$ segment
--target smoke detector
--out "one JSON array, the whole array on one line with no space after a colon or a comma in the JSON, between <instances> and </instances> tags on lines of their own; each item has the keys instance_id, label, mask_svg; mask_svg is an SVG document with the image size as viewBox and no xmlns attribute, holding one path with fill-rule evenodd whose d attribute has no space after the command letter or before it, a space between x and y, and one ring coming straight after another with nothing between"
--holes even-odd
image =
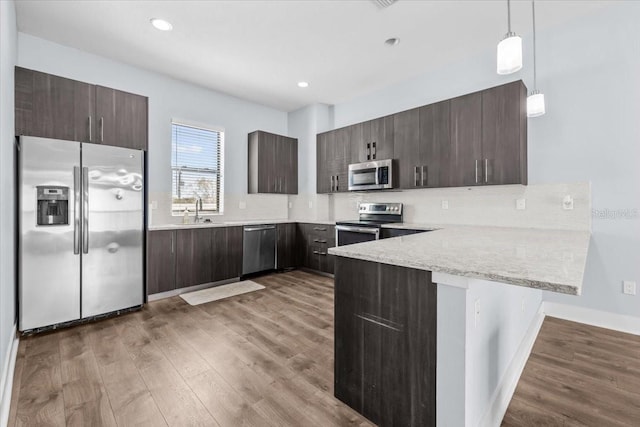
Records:
<instances>
[{"instance_id":1,"label":"smoke detector","mask_svg":"<svg viewBox=\"0 0 640 427\"><path fill-rule=\"evenodd\" d=\"M388 7L392 5L398 1L396 0L371 0L371 2L375 4L378 8L383 9Z\"/></svg>"}]
</instances>

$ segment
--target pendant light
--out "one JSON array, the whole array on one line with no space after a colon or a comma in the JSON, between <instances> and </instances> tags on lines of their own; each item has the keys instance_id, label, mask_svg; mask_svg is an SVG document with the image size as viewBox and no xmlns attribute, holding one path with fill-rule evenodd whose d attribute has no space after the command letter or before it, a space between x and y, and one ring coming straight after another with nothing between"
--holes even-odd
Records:
<instances>
[{"instance_id":1,"label":"pendant light","mask_svg":"<svg viewBox=\"0 0 640 427\"><path fill-rule=\"evenodd\" d=\"M513 32L511 30L511 23L510 0L507 0L508 18L508 31L503 40L497 45L497 73L501 75L510 74L516 72L522 68L522 39Z\"/></svg>"},{"instance_id":2,"label":"pendant light","mask_svg":"<svg viewBox=\"0 0 640 427\"><path fill-rule=\"evenodd\" d=\"M535 0L532 0L532 9L533 31L533 71L534 89L527 98L527 117L537 117L545 114L545 103L544 94L537 89L536 60L536 36L535 13Z\"/></svg>"}]
</instances>

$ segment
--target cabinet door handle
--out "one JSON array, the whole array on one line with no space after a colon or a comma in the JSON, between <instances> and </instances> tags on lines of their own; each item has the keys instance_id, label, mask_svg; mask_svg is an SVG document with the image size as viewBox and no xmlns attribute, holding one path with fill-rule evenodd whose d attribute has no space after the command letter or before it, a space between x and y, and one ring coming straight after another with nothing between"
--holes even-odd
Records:
<instances>
[{"instance_id":1,"label":"cabinet door handle","mask_svg":"<svg viewBox=\"0 0 640 427\"><path fill-rule=\"evenodd\" d=\"M371 158L371 154L370 143L368 143L366 144L367 150L366 148L367 156L367 160L370 160Z\"/></svg>"},{"instance_id":2,"label":"cabinet door handle","mask_svg":"<svg viewBox=\"0 0 640 427\"><path fill-rule=\"evenodd\" d=\"M487 183L488 183L488 160L486 157L484 160L484 166L485 178L484 182Z\"/></svg>"},{"instance_id":3,"label":"cabinet door handle","mask_svg":"<svg viewBox=\"0 0 640 427\"><path fill-rule=\"evenodd\" d=\"M322 256L326 256L328 254L325 252L317 252L317 254Z\"/></svg>"},{"instance_id":4,"label":"cabinet door handle","mask_svg":"<svg viewBox=\"0 0 640 427\"><path fill-rule=\"evenodd\" d=\"M372 156L371 154L372 159L376 159L376 142L372 142Z\"/></svg>"},{"instance_id":5,"label":"cabinet door handle","mask_svg":"<svg viewBox=\"0 0 640 427\"><path fill-rule=\"evenodd\" d=\"M334 177L332 174L331 179L331 190L329 191L333 192L334 190Z\"/></svg>"},{"instance_id":6,"label":"cabinet door handle","mask_svg":"<svg viewBox=\"0 0 640 427\"><path fill-rule=\"evenodd\" d=\"M419 166L415 166L414 177L415 185L417 188L420 184L420 168Z\"/></svg>"},{"instance_id":7,"label":"cabinet door handle","mask_svg":"<svg viewBox=\"0 0 640 427\"><path fill-rule=\"evenodd\" d=\"M478 184L479 182L478 165L479 161L477 160L475 160L475 183Z\"/></svg>"},{"instance_id":8,"label":"cabinet door handle","mask_svg":"<svg viewBox=\"0 0 640 427\"><path fill-rule=\"evenodd\" d=\"M313 227L314 231L327 231L327 228L321 227L314 227L314 229Z\"/></svg>"},{"instance_id":9,"label":"cabinet door handle","mask_svg":"<svg viewBox=\"0 0 640 427\"><path fill-rule=\"evenodd\" d=\"M314 249L313 254L319 254L319 252L315 250Z\"/></svg>"},{"instance_id":10,"label":"cabinet door handle","mask_svg":"<svg viewBox=\"0 0 640 427\"><path fill-rule=\"evenodd\" d=\"M174 240L173 233L171 233L170 236L170 253L173 254L174 252Z\"/></svg>"},{"instance_id":11,"label":"cabinet door handle","mask_svg":"<svg viewBox=\"0 0 640 427\"><path fill-rule=\"evenodd\" d=\"M428 183L428 169L427 165L423 165L422 168L422 178L421 182L422 186L426 186Z\"/></svg>"},{"instance_id":12,"label":"cabinet door handle","mask_svg":"<svg viewBox=\"0 0 640 427\"><path fill-rule=\"evenodd\" d=\"M327 243L327 240L325 239L314 239L314 242L317 243Z\"/></svg>"},{"instance_id":13,"label":"cabinet door handle","mask_svg":"<svg viewBox=\"0 0 640 427\"><path fill-rule=\"evenodd\" d=\"M99 122L100 130L100 142L104 142L104 121L103 117L101 117Z\"/></svg>"},{"instance_id":14,"label":"cabinet door handle","mask_svg":"<svg viewBox=\"0 0 640 427\"><path fill-rule=\"evenodd\" d=\"M88 116L88 122L89 138L89 142L93 141L92 140L92 117L90 116Z\"/></svg>"},{"instance_id":15,"label":"cabinet door handle","mask_svg":"<svg viewBox=\"0 0 640 427\"><path fill-rule=\"evenodd\" d=\"M339 177L337 174L335 177L335 191L338 192L339 190Z\"/></svg>"}]
</instances>

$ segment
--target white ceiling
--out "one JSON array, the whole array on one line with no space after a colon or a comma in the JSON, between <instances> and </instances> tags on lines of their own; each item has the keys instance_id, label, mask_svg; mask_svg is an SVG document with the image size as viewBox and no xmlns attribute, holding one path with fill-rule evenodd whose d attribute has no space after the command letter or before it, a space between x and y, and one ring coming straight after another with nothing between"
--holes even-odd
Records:
<instances>
[{"instance_id":1,"label":"white ceiling","mask_svg":"<svg viewBox=\"0 0 640 427\"><path fill-rule=\"evenodd\" d=\"M506 1L434 1L402 0L383 10L369 0L155 1L95 1L19 0L16 5L19 31L201 85L222 92L287 111L314 103L336 104L488 49L493 49L506 31ZM540 1L536 3L538 28L562 23L603 6L607 1ZM530 1L514 1L512 5L512 28L522 36L531 32ZM161 33L149 24L149 18L160 17L172 22L175 30ZM401 43L389 48L383 42L390 37L400 37ZM301 90L295 83L302 80L309 81L310 87Z\"/></svg>"}]
</instances>

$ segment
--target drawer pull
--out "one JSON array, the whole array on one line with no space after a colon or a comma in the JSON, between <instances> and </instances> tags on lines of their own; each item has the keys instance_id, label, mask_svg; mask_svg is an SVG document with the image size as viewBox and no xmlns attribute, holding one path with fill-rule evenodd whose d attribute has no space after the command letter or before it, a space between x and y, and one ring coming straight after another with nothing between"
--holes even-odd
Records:
<instances>
[{"instance_id":1,"label":"drawer pull","mask_svg":"<svg viewBox=\"0 0 640 427\"><path fill-rule=\"evenodd\" d=\"M327 230L326 226L325 228L319 227L314 227L313 229L316 231L327 231Z\"/></svg>"},{"instance_id":2,"label":"drawer pull","mask_svg":"<svg viewBox=\"0 0 640 427\"><path fill-rule=\"evenodd\" d=\"M402 325L385 319L380 318L370 314L364 313L362 314L355 314L355 316L367 322L371 323L393 330L397 332L401 332L403 328Z\"/></svg>"},{"instance_id":3,"label":"drawer pull","mask_svg":"<svg viewBox=\"0 0 640 427\"><path fill-rule=\"evenodd\" d=\"M317 243L327 243L327 240L325 239L314 239L314 242Z\"/></svg>"}]
</instances>

